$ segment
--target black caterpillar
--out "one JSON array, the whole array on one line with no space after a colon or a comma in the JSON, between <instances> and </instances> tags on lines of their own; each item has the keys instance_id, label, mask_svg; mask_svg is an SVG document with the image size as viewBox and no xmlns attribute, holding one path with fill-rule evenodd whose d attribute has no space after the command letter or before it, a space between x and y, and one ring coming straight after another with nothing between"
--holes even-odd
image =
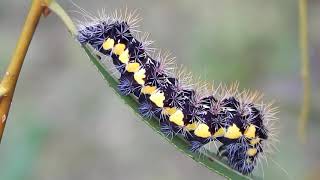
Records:
<instances>
[{"instance_id":1,"label":"black caterpillar","mask_svg":"<svg viewBox=\"0 0 320 180\"><path fill-rule=\"evenodd\" d=\"M144 42L135 37L135 32L134 28L137 22L132 14L131 14L123 19L116 17L106 17L94 20L90 24L79 26L77 38L82 45L86 44L90 44L94 49L107 57L111 57L113 63L115 67L120 74L118 88L123 95L128 95L133 94L138 100L140 104L139 112L146 117L156 117L161 124L161 129L164 134L171 137L178 134L184 137L190 144L190 150L194 152L201 152L206 144L210 142L220 142L221 144L218 149L218 155L226 158L228 163L231 167L244 174L251 174L257 164L259 157L263 157L264 152L269 144L272 134L268 126L273 119L273 110L270 106L256 103L259 95L247 91L239 93L236 85L231 88L220 88L220 91L206 95L202 95L186 82L183 74L175 73L171 71L172 67L165 65L168 58L160 56L152 57L149 53L148 42Z\"/></svg>"}]
</instances>

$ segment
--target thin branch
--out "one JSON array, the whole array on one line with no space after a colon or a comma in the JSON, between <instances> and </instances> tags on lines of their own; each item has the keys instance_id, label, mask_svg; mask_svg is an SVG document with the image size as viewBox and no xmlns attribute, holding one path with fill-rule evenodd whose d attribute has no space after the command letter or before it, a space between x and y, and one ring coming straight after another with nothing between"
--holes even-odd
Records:
<instances>
[{"instance_id":1,"label":"thin branch","mask_svg":"<svg viewBox=\"0 0 320 180\"><path fill-rule=\"evenodd\" d=\"M33 0L31 7L28 14L15 50L11 59L10 63L2 80L0 85L2 90L0 90L0 95L4 96L0 100L0 141L1 141L7 118L14 93L15 88L20 72L22 66L29 46L34 33L41 15L43 8L43 4L42 0Z\"/></svg>"},{"instance_id":2,"label":"thin branch","mask_svg":"<svg viewBox=\"0 0 320 180\"><path fill-rule=\"evenodd\" d=\"M306 141L306 128L309 116L310 102L310 98L311 88L309 64L308 45L308 29L307 0L299 0L299 33L300 39L301 61L301 76L303 83L303 96L300 115L299 123L298 128L299 137L302 143Z\"/></svg>"}]
</instances>

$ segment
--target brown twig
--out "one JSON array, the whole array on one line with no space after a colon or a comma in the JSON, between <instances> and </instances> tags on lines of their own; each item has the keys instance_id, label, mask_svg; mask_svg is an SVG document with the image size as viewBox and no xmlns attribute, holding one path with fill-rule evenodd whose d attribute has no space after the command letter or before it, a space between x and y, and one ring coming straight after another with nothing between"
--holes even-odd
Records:
<instances>
[{"instance_id":1,"label":"brown twig","mask_svg":"<svg viewBox=\"0 0 320 180\"><path fill-rule=\"evenodd\" d=\"M310 77L308 47L308 29L307 0L299 0L299 34L300 38L301 60L301 76L303 83L303 96L299 121L298 130L301 143L306 141L306 128L309 116L310 102L311 86Z\"/></svg>"},{"instance_id":2,"label":"brown twig","mask_svg":"<svg viewBox=\"0 0 320 180\"><path fill-rule=\"evenodd\" d=\"M11 59L10 63L2 80L0 84L0 141L1 141L6 122L14 93L15 88L20 72L25 57L29 46L36 28L42 13L44 6L42 0L33 0L31 7L28 14L15 50Z\"/></svg>"}]
</instances>

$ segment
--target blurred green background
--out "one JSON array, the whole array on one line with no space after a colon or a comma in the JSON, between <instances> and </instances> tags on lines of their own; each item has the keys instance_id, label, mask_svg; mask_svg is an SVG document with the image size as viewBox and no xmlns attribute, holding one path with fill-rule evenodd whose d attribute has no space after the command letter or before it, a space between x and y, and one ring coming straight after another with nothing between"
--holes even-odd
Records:
<instances>
[{"instance_id":1,"label":"blurred green background","mask_svg":"<svg viewBox=\"0 0 320 180\"><path fill-rule=\"evenodd\" d=\"M52 13L48 18L42 18L31 45L23 67L0 149L0 180L7 180L57 180L110 179L114 180L133 179L141 180L158 179L174 180L209 179L224 179L186 157L162 139L137 118L121 100L107 86L74 39L69 36L62 22ZM141 30L151 32L151 38L156 41L154 46L172 51L179 64L184 64L196 77L200 76L204 80L230 83L237 80L242 88L248 88L265 92L266 99L274 100L280 108L279 118L280 140L279 149L264 166L264 179L319 179L320 161L319 101L320 53L320 1L309 0L309 16L310 54L312 82L312 105L308 128L308 144L300 144L297 139L297 128L302 90L300 75L300 60L298 40L298 14L297 0L271 0L265 1L243 0L202 0L198 1L186 0L165 0L157 1L135 0L95 0L91 1L81 0L73 1L90 12L95 12L103 7L110 13L117 8L138 9L142 17ZM30 0L20 1L0 0L0 73L4 72L14 48L30 4ZM80 17L74 10L78 10L69 0L59 1L73 17ZM260 166L254 174L262 176L262 171ZM281 168L288 172L288 177ZM121 136L117 135L121 131Z\"/></svg>"}]
</instances>

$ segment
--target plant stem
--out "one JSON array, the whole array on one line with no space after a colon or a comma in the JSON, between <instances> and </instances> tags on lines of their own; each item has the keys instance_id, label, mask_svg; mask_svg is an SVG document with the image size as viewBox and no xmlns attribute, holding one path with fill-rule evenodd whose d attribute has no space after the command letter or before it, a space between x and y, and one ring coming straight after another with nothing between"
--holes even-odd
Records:
<instances>
[{"instance_id":1,"label":"plant stem","mask_svg":"<svg viewBox=\"0 0 320 180\"><path fill-rule=\"evenodd\" d=\"M303 96L300 115L299 123L298 128L299 135L301 142L305 142L306 140L306 128L309 116L310 100L311 87L310 77L308 47L308 29L307 0L299 0L299 29L301 57L301 76L303 83Z\"/></svg>"},{"instance_id":2,"label":"plant stem","mask_svg":"<svg viewBox=\"0 0 320 180\"><path fill-rule=\"evenodd\" d=\"M36 28L42 13L43 7L42 0L33 0L31 7L28 14L15 50L12 56L10 63L2 80L0 86L0 98L1 96L0 103L0 141L1 141L7 118L14 93L15 88L20 72L25 57L29 46Z\"/></svg>"}]
</instances>

